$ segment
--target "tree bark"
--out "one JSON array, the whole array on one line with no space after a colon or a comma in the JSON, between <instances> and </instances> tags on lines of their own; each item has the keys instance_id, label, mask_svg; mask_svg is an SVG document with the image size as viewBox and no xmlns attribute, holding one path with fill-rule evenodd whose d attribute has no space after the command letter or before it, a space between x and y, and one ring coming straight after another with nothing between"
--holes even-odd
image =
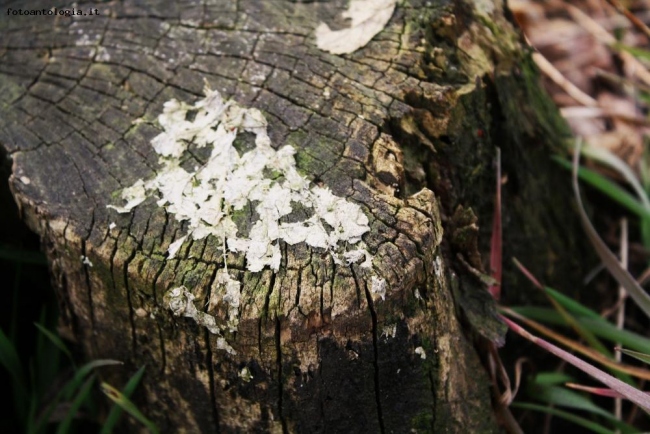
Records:
<instances>
[{"instance_id":1,"label":"tree bark","mask_svg":"<svg viewBox=\"0 0 650 434\"><path fill-rule=\"evenodd\" d=\"M508 182L504 185L505 257L518 256L541 276L576 273L575 259L560 261L560 253L578 249L569 235L577 225L568 208L547 205L567 202L568 186L555 178L548 155L559 148L567 130L539 85L533 65L500 1L430 2L411 0L400 2L388 24L369 44L350 54L336 55L317 49L313 31L322 21L334 28L345 27L341 14L348 2L236 1L142 3L129 1L82 5L83 12L96 7L99 14L69 17L4 15L0 19L0 145L14 164L10 184L24 219L42 237L61 305L61 331L80 345L88 359L109 358L125 361L126 367L103 373L111 384L120 384L142 364L148 367L136 403L165 432L498 432L490 404L489 384L471 337L460 321L451 287L451 274L467 275L455 258L461 252L474 266L482 266L472 245L453 240L452 216L459 206L475 210L485 250L495 187L493 161L497 145L501 147ZM190 105L204 96L204 82L242 107L261 109L275 150L293 145L297 170L308 180L359 206L369 221L363 242L374 259L370 272L359 263L341 264L323 249L280 241L280 268L250 271L244 254L228 253L227 269L241 284L237 331L226 328L227 308L219 305L214 315L232 352L228 352L213 333L190 318L173 316L166 294L182 285L195 296L194 307L205 312L219 271L225 268L221 238L186 239L173 259L167 249L189 229L151 198L122 215L106 205L121 205L120 192L140 179L154 178L162 168L150 141L163 131L158 121L165 102L175 99ZM187 166L204 164L205 156L199 148L185 156ZM250 205L239 223L241 231L257 218ZM373 287L372 277L386 280L386 294ZM31 9L49 8L49 2L32 1ZM509 275L503 290L518 283Z\"/></svg>"}]
</instances>

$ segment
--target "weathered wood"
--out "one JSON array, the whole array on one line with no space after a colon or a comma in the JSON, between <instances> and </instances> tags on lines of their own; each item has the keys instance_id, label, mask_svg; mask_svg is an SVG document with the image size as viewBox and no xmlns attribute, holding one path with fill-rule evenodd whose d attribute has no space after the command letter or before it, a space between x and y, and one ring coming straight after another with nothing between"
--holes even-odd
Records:
<instances>
[{"instance_id":1,"label":"weathered wood","mask_svg":"<svg viewBox=\"0 0 650 434\"><path fill-rule=\"evenodd\" d=\"M65 18L4 15L0 19L0 144L14 164L11 186L25 220L42 237L62 305L62 330L82 347L87 357L125 360L128 367L105 374L117 385L142 364L149 366L137 404L166 432L489 432L498 430L491 409L488 383L471 341L460 326L448 280L458 247L447 238L445 218L460 204L476 209L482 231L488 227L494 185L492 163L496 146L502 146L509 182L505 187L507 247L542 273L558 272L558 252L574 248L566 235L576 220L564 217L565 209L547 209L539 202L564 199L567 192L547 175L550 144L565 131L538 86L531 64L499 2L403 1L384 30L363 48L349 55L331 55L316 48L313 32L321 21L339 27L346 1L316 2L215 0L210 2L113 2L82 6L98 8L100 15ZM168 259L168 246L188 230L151 198L124 215L106 207L121 204L119 191L162 170L150 141L162 131L157 119L172 98L190 104L204 96L204 81L240 106L260 109L269 122L268 132L275 149L293 145L298 170L311 181L362 207L371 228L362 238L374 258L371 273L357 264L339 265L322 249L282 242L280 270L248 271L244 255L228 254L228 271L242 283L237 332L223 332L236 354L220 349L215 336L188 318L173 317L163 295L182 284L196 296L196 308L205 310L218 270L224 269L222 239L185 240L175 259ZM372 275L387 280L385 299L371 289ZM185 157L189 166L204 164L206 156L199 151ZM223 326L228 310L222 305L216 315ZM250 227L254 212L239 222Z\"/></svg>"}]
</instances>

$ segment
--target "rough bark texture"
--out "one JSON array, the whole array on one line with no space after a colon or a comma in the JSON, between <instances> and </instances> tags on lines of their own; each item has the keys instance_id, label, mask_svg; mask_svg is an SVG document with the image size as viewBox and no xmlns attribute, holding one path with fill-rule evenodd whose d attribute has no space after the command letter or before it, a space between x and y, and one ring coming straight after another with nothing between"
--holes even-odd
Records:
<instances>
[{"instance_id":1,"label":"rough bark texture","mask_svg":"<svg viewBox=\"0 0 650 434\"><path fill-rule=\"evenodd\" d=\"M13 163L12 190L26 222L42 237L61 302L63 331L80 344L88 358L114 358L128 363L104 375L118 385L138 366L149 366L137 404L165 432L497 432L490 405L489 386L471 340L461 329L448 279L459 246L449 241L446 220L459 204L475 209L482 230L489 227L494 178L492 164L496 146L501 146L508 180L504 193L507 256L517 255L543 275L560 271L559 253L573 249L568 236L574 221L563 208L547 205L564 199L567 188L550 179L548 157L564 129L540 88L530 62L499 1L456 2L407 0L399 4L387 27L365 47L349 55L336 56L317 49L313 33L320 21L339 27L348 1L217 0L201 2L115 2L79 5L84 10L97 7L100 15L65 18L0 15L0 145ZM355 264L342 267L317 249L283 244L280 271L247 272L243 256L229 255L228 266L243 283L239 330L226 336L236 355L218 349L213 335L189 319L173 317L162 297L168 289L183 284L196 295L199 309L206 302L217 271L224 266L218 240L186 241L175 259L167 259L167 247L183 234L183 226L150 199L129 214L118 215L105 206L119 201L116 192L156 173L159 166L149 141L161 131L156 121L164 103L173 98L190 103L201 97L205 80L227 98L264 111L275 146L294 145L297 164L303 175L362 206L372 229L363 238L375 258L374 271L389 283L385 301L370 291L368 273ZM51 7L49 2L32 1L30 8ZM94 266L82 265L81 255L88 257ZM253 378L241 378L245 367ZM426 359L414 350L423 347Z\"/></svg>"}]
</instances>

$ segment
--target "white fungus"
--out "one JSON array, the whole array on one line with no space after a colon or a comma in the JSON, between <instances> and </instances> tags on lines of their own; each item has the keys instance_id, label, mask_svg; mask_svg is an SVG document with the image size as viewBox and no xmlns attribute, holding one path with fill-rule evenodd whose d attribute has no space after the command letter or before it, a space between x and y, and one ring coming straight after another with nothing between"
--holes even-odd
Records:
<instances>
[{"instance_id":1,"label":"white fungus","mask_svg":"<svg viewBox=\"0 0 650 434\"><path fill-rule=\"evenodd\" d=\"M387 285L385 279L378 277L377 277L373 275L371 278L371 292L380 296L382 300L385 300L386 292L386 287Z\"/></svg>"},{"instance_id":2,"label":"white fungus","mask_svg":"<svg viewBox=\"0 0 650 434\"><path fill-rule=\"evenodd\" d=\"M342 253L346 263L354 262L364 256L363 267L370 268L372 258L360 243L362 235L369 231L368 219L359 206L335 195L326 187L312 186L296 169L293 146L285 146L276 151L271 145L267 132L267 121L259 110L243 108L231 101L224 101L218 91L206 89L206 97L192 106L173 100L167 102L158 120L164 131L152 140L152 146L159 155L162 168L156 177L145 182L141 179L122 191L123 206L108 205L120 213L129 212L146 199L147 195L157 192L159 199L156 204L164 207L180 221L188 221L188 235L197 240L212 235L225 240L229 251L246 253L247 270L257 272L268 266L277 272L281 257L279 241L283 240L291 245L303 242L310 246L327 250L339 261L337 250L345 250L343 246L358 244L360 249ZM191 142L200 147L212 146L211 155L204 165L188 171L180 166L181 158ZM258 218L251 226L248 236L241 235L232 217L234 213L254 204ZM240 155L233 144L239 132L246 132L255 134L255 148ZM293 211L292 203L298 203L314 212L307 220L295 222L279 222ZM168 247L169 258L173 258L184 241L182 236Z\"/></svg>"},{"instance_id":3,"label":"white fungus","mask_svg":"<svg viewBox=\"0 0 650 434\"><path fill-rule=\"evenodd\" d=\"M342 16L351 20L351 27L333 31L326 23L320 23L315 32L317 48L336 54L351 53L364 46L378 33L385 27L393 14L397 0L352 0L348 9Z\"/></svg>"},{"instance_id":4,"label":"white fungus","mask_svg":"<svg viewBox=\"0 0 650 434\"><path fill-rule=\"evenodd\" d=\"M177 316L182 316L191 318L199 324L207 328L209 332L217 335L217 348L225 350L231 354L235 354L234 349L226 342L221 333L221 328L217 325L216 318L213 316L198 310L194 303L195 296L183 286L169 290L164 296L169 307L173 314Z\"/></svg>"},{"instance_id":5,"label":"white fungus","mask_svg":"<svg viewBox=\"0 0 650 434\"><path fill-rule=\"evenodd\" d=\"M120 193L125 205L107 205L119 213L128 213L150 196L157 196L157 205L163 207L179 221L187 222L188 231L168 246L168 258L174 258L187 238L202 239L211 235L221 241L224 257L229 251L245 253L247 270L256 273L267 267L277 272L281 261L280 240L292 245L304 242L309 246L327 251L337 264L361 263L361 268L372 268L373 256L369 254L360 238L370 230L368 218L359 206L333 194L327 187L310 186L310 181L297 171L293 146L284 146L277 150L272 147L267 131L267 122L260 110L243 108L232 101L224 101L218 91L205 88L206 97L191 105L174 100L166 102L158 121L163 131L150 142L158 156L161 168L155 177L146 181L140 179ZM219 269L211 289L207 312L223 307L228 311L224 326L218 325L216 317L197 309L193 294L183 286L172 289L165 294L165 302L175 315L191 318L217 336L217 347L234 354L233 350L223 337L224 330L237 331L241 283L230 275L226 269ZM205 164L188 169L181 166L181 160L190 145L211 148L210 155ZM232 216L248 206L255 209L256 221L250 222L248 234L242 234ZM254 148L241 153L233 146L239 133L251 133L254 137ZM281 222L282 218L292 213L298 203L309 215L304 221ZM384 299L386 292L386 280L372 276L372 291Z\"/></svg>"}]
</instances>

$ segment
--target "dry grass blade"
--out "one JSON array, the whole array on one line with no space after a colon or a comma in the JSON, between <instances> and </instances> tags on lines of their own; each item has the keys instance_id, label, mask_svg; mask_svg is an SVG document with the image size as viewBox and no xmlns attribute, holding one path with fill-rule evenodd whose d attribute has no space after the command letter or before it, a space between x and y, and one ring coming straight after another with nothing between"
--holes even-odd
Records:
<instances>
[{"instance_id":1,"label":"dry grass blade","mask_svg":"<svg viewBox=\"0 0 650 434\"><path fill-rule=\"evenodd\" d=\"M648 354L618 347L617 346L616 350L618 354L625 354L643 362L647 364L650 364L650 355Z\"/></svg>"},{"instance_id":2,"label":"dry grass blade","mask_svg":"<svg viewBox=\"0 0 650 434\"><path fill-rule=\"evenodd\" d=\"M518 358L515 363L515 381L514 388L512 391L512 397L515 398L520 388L523 369L523 363L530 363L530 360L527 358Z\"/></svg>"},{"instance_id":3,"label":"dry grass blade","mask_svg":"<svg viewBox=\"0 0 650 434\"><path fill-rule=\"evenodd\" d=\"M507 318L501 317L511 330L562 359L611 388L646 411L650 413L650 396L604 372L590 364L576 357L570 353L546 341L531 334L517 324Z\"/></svg>"},{"instance_id":4,"label":"dry grass blade","mask_svg":"<svg viewBox=\"0 0 650 434\"><path fill-rule=\"evenodd\" d=\"M639 200L646 209L650 209L650 201L643 187L639 181L636 175L630 167L630 166L609 150L602 148L586 145L580 151L587 157L611 168L618 172L632 188L636 194Z\"/></svg>"},{"instance_id":5,"label":"dry grass blade","mask_svg":"<svg viewBox=\"0 0 650 434\"><path fill-rule=\"evenodd\" d=\"M637 126L641 126L645 127L650 126L650 121L646 118L642 116L630 116L629 114L608 108L598 107L568 106L560 109L562 116L566 119L584 119L605 118L610 117L620 119Z\"/></svg>"},{"instance_id":6,"label":"dry grass blade","mask_svg":"<svg viewBox=\"0 0 650 434\"><path fill-rule=\"evenodd\" d=\"M585 106L592 107L598 106L597 101L585 93L563 76L561 72L557 69L539 52L535 52L532 56L533 59L542 72L546 74L549 78L559 86L569 95L578 102Z\"/></svg>"},{"instance_id":7,"label":"dry grass blade","mask_svg":"<svg viewBox=\"0 0 650 434\"><path fill-rule=\"evenodd\" d=\"M593 349L573 340L553 331L537 322L524 317L510 309L501 307L501 311L507 315L524 323L529 327L549 338L581 354L602 365L612 369L641 379L650 380L650 370L628 365L620 364L611 359L606 357L600 353Z\"/></svg>"},{"instance_id":8,"label":"dry grass blade","mask_svg":"<svg viewBox=\"0 0 650 434\"><path fill-rule=\"evenodd\" d=\"M618 392L611 389L591 387L578 384L574 383L566 383L565 386L572 389L584 391L592 394L605 397L618 398L626 398ZM644 392L642 392L649 395L649 392Z\"/></svg>"},{"instance_id":9,"label":"dry grass blade","mask_svg":"<svg viewBox=\"0 0 650 434\"><path fill-rule=\"evenodd\" d=\"M639 19L633 14L617 0L607 0L613 7L621 13L626 16L630 22L647 36L650 37L650 29L644 22Z\"/></svg>"},{"instance_id":10,"label":"dry grass blade","mask_svg":"<svg viewBox=\"0 0 650 434\"><path fill-rule=\"evenodd\" d=\"M602 240L594 228L585 212L581 198L577 174L579 162L581 143L578 139L574 152L573 169L573 187L576 198L580 218L587 235L600 259L619 284L623 286L642 311L650 318L650 297L641 287L631 275L621 266L616 257L609 249Z\"/></svg>"},{"instance_id":11,"label":"dry grass blade","mask_svg":"<svg viewBox=\"0 0 650 434\"><path fill-rule=\"evenodd\" d=\"M160 432L155 424L142 414L132 401L118 390L112 386L102 381L101 386L102 392L111 400L125 411L127 412L147 428L151 434L158 434Z\"/></svg>"},{"instance_id":12,"label":"dry grass blade","mask_svg":"<svg viewBox=\"0 0 650 434\"><path fill-rule=\"evenodd\" d=\"M584 28L602 43L613 48L617 41L611 34L598 23L578 8L570 4L566 3L564 5L567 11L576 22ZM650 74L643 64L637 60L634 56L627 52L623 51L619 51L619 55L630 71L639 79L643 81L646 85L650 85Z\"/></svg>"},{"instance_id":13,"label":"dry grass blade","mask_svg":"<svg viewBox=\"0 0 650 434\"><path fill-rule=\"evenodd\" d=\"M628 263L628 230L627 219L623 218L621 221L621 239L620 248L621 264L624 269L627 269ZM625 316L625 301L627 297L627 293L623 287L619 285L619 298L617 302L617 311L616 322L617 328L621 330L624 328ZM620 420L622 420L622 398L616 398L614 412L616 417ZM620 364L622 360L621 353L617 351L615 354L615 360ZM617 343L617 347L622 344Z\"/></svg>"},{"instance_id":14,"label":"dry grass blade","mask_svg":"<svg viewBox=\"0 0 650 434\"><path fill-rule=\"evenodd\" d=\"M512 259L516 266L525 277L536 287L541 290L545 289L544 288L543 286L529 270L523 266L519 260L515 258Z\"/></svg>"},{"instance_id":15,"label":"dry grass blade","mask_svg":"<svg viewBox=\"0 0 650 434\"><path fill-rule=\"evenodd\" d=\"M491 276L497 283L490 285L488 289L490 293L496 300L500 299L501 292L502 270L502 226L501 203L501 185L502 181L501 176L501 151L497 146L496 167L496 188L493 221L491 240L490 263L490 272Z\"/></svg>"},{"instance_id":16,"label":"dry grass blade","mask_svg":"<svg viewBox=\"0 0 650 434\"><path fill-rule=\"evenodd\" d=\"M534 283L536 287L542 291L554 308L561 316L568 325L594 349L602 354L607 356L611 355L609 351L589 329L583 326L552 296L548 292L523 265L518 260L514 259L516 265L522 273Z\"/></svg>"}]
</instances>

